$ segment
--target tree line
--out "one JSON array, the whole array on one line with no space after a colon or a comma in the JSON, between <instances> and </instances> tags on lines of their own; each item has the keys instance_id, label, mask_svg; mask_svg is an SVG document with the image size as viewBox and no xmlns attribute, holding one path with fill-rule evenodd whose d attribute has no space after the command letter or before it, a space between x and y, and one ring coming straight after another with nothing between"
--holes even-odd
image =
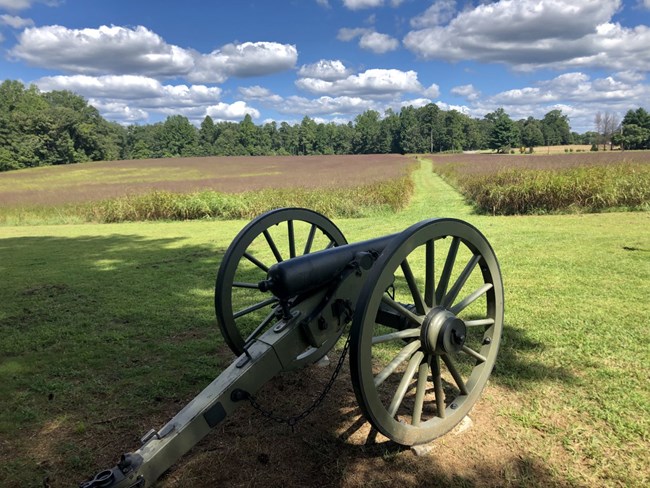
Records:
<instances>
[{"instance_id":1,"label":"tree line","mask_svg":"<svg viewBox=\"0 0 650 488\"><path fill-rule=\"evenodd\" d=\"M396 112L389 109L383 115L373 110L367 110L346 124L320 123L306 116L297 124L269 122L257 126L248 114L240 122L216 121L207 115L197 128L185 116L173 115L159 123L124 126L106 120L84 98L69 91L40 92L36 86L25 87L20 81L6 80L0 86L0 171L38 166L105 160L200 156L369 154L374 153L426 153L489 149L499 152L507 152L514 148L531 151L534 146L596 143L609 135L601 133L602 128L581 135L571 131L568 117L559 110L551 110L541 119L529 118L515 121L501 108L485 115L482 119L474 118L455 110L443 111L434 103L418 108L409 105ZM627 148L648 148L650 141L650 116L641 108L627 114L620 129L609 134L612 143L619 136Z\"/></svg>"}]
</instances>

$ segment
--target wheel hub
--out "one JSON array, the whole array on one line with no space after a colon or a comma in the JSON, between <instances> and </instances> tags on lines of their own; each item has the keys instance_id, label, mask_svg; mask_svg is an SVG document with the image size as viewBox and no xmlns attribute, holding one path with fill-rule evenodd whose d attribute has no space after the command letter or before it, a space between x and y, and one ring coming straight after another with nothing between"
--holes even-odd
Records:
<instances>
[{"instance_id":1,"label":"wheel hub","mask_svg":"<svg viewBox=\"0 0 650 488\"><path fill-rule=\"evenodd\" d=\"M441 307L434 307L427 315L422 326L421 340L425 351L429 353L444 354L456 353L460 351L464 345L466 337L466 327L464 321L455 316L451 311Z\"/></svg>"}]
</instances>

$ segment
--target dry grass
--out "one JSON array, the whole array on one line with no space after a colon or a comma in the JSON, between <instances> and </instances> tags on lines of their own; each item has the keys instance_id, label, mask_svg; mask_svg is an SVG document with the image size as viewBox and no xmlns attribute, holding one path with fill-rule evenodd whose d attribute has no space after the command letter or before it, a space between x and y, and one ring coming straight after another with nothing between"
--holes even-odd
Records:
<instances>
[{"instance_id":1,"label":"dry grass","mask_svg":"<svg viewBox=\"0 0 650 488\"><path fill-rule=\"evenodd\" d=\"M479 212L502 215L579 212L595 212L611 210L646 210L650 205L650 152L646 151L515 156L509 155L468 154L432 157L435 171L457 187Z\"/></svg>"},{"instance_id":2,"label":"dry grass","mask_svg":"<svg viewBox=\"0 0 650 488\"><path fill-rule=\"evenodd\" d=\"M346 188L386 181L403 176L413 159L400 155L358 155L354 156L240 157L210 157L97 162L71 165L43 167L0 173L0 206L10 206L57 205L110 199L150 193L156 191L179 193L191 193L209 190L224 193L236 193L273 188L299 188L310 189L331 188Z\"/></svg>"}]
</instances>

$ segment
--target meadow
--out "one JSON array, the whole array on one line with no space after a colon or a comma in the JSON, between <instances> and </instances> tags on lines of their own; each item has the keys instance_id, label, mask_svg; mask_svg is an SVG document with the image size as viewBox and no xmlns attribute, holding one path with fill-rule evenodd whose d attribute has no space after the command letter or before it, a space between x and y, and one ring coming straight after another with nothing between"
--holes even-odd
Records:
<instances>
[{"instance_id":1,"label":"meadow","mask_svg":"<svg viewBox=\"0 0 650 488\"><path fill-rule=\"evenodd\" d=\"M650 309L650 213L622 212L519 216L478 215L461 194L431 170L431 163L423 159L413 174L413 194L401 210L384 209L363 217L333 219L351 242L399 231L422 219L444 215L468 220L486 235L500 260L506 295L506 324L497 366L482 397L470 414L475 425L463 433L449 434L435 441L430 454L422 457L388 442L375 441L356 404L346 365L324 404L294 429L268 422L247 406L228 419L165 476L160 486L439 486L536 487L647 486L650 481L647 454L650 444L649 334L647 325ZM212 297L215 273L225 249L247 220L199 220L109 224L0 226L0 415L0 486L70 486L115 463L120 453L138 448L138 438L151 428L158 428L233 360L215 325ZM275 379L259 396L265 403L293 414L319 394L334 366L306 370ZM331 356L335 363L341 344Z\"/></svg>"},{"instance_id":2,"label":"meadow","mask_svg":"<svg viewBox=\"0 0 650 488\"><path fill-rule=\"evenodd\" d=\"M650 208L650 151L611 151L607 152L585 153L516 155L470 154L432 156L434 171L458 188L478 212L495 215L513 215L592 212L619 210L646 210Z\"/></svg>"},{"instance_id":3,"label":"meadow","mask_svg":"<svg viewBox=\"0 0 650 488\"><path fill-rule=\"evenodd\" d=\"M403 205L401 195L410 193L410 170L414 159L399 155L356 156L244 157L210 157L116 161L44 167L0 173L0 224L28 224L139 221L143 220L217 218L248 218L275 207L302 204L330 214L345 216L359 216L384 206L395 211Z\"/></svg>"}]
</instances>

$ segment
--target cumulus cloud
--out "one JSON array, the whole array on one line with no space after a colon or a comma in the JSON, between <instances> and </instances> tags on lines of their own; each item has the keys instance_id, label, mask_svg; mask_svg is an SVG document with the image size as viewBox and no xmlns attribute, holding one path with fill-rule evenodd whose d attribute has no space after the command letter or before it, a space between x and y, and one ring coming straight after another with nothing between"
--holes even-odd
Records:
<instances>
[{"instance_id":1,"label":"cumulus cloud","mask_svg":"<svg viewBox=\"0 0 650 488\"><path fill-rule=\"evenodd\" d=\"M55 6L59 4L59 1L55 0L0 0L0 9L4 9L10 11L17 11L24 10L30 8L33 4L37 3L41 3L45 4L49 6Z\"/></svg>"},{"instance_id":2,"label":"cumulus cloud","mask_svg":"<svg viewBox=\"0 0 650 488\"><path fill-rule=\"evenodd\" d=\"M195 68L188 76L188 80L195 82L222 82L231 76L240 77L248 77L266 75L294 68L297 61L298 53L295 45L282 44L274 42L246 42L239 44L228 44L206 55L202 55L197 58Z\"/></svg>"},{"instance_id":3,"label":"cumulus cloud","mask_svg":"<svg viewBox=\"0 0 650 488\"><path fill-rule=\"evenodd\" d=\"M569 72L547 80L542 80L531 86L526 86L504 91L473 103L472 112L481 116L502 106L514 120L531 116L542 118L549 110L559 109L570 118L572 130L582 132L593 129L593 119L596 112L607 111L618 114L621 118L630 107L629 100L646 100L650 98L650 86L642 80L616 75L594 78L582 72Z\"/></svg>"},{"instance_id":4,"label":"cumulus cloud","mask_svg":"<svg viewBox=\"0 0 650 488\"><path fill-rule=\"evenodd\" d=\"M396 39L386 34L379 33L369 28L341 28L337 35L337 39L347 42L359 37L359 46L363 49L372 51L378 54L382 54L391 51L396 50L399 46L399 41Z\"/></svg>"},{"instance_id":5,"label":"cumulus cloud","mask_svg":"<svg viewBox=\"0 0 650 488\"><path fill-rule=\"evenodd\" d=\"M484 3L474 8L461 11L446 25L437 25L442 19L433 15L433 21L430 10L410 21L416 29L407 34L404 40L405 46L424 59L441 59L451 61L473 59L485 62L501 62L519 69L530 70L545 67L564 69L574 69L584 67L604 67L618 69L635 69L647 71L650 61L650 28L644 25L628 28L611 22L612 17L621 7L621 0L577 0L570 2L559 0L503 0L493 3Z\"/></svg>"},{"instance_id":6,"label":"cumulus cloud","mask_svg":"<svg viewBox=\"0 0 650 488\"><path fill-rule=\"evenodd\" d=\"M296 85L302 89L317 94L340 96L368 96L373 97L392 96L407 92L420 92L424 89L418 80L417 72L410 70L405 72L395 69L370 69L365 72L349 76L343 79L333 81L329 81L313 78L303 78L296 81Z\"/></svg>"},{"instance_id":7,"label":"cumulus cloud","mask_svg":"<svg viewBox=\"0 0 650 488\"><path fill-rule=\"evenodd\" d=\"M370 8L378 7L383 5L384 1L382 0L342 0L345 7L351 10L356 10Z\"/></svg>"},{"instance_id":8,"label":"cumulus cloud","mask_svg":"<svg viewBox=\"0 0 650 488\"><path fill-rule=\"evenodd\" d=\"M298 70L298 74L300 77L315 78L327 81L333 81L347 77L351 74L351 70L345 67L345 65L339 60L328 60L322 59L317 62L312 64L304 65Z\"/></svg>"},{"instance_id":9,"label":"cumulus cloud","mask_svg":"<svg viewBox=\"0 0 650 488\"><path fill-rule=\"evenodd\" d=\"M0 16L0 24L7 25L15 29L21 29L25 27L32 26L34 23L32 19L19 17L20 16L14 16L6 14Z\"/></svg>"},{"instance_id":10,"label":"cumulus cloud","mask_svg":"<svg viewBox=\"0 0 650 488\"><path fill-rule=\"evenodd\" d=\"M380 7L384 5L384 0L342 0L345 7L351 10L357 10L371 8ZM398 7L405 0L390 0L389 4L393 7Z\"/></svg>"},{"instance_id":11,"label":"cumulus cloud","mask_svg":"<svg viewBox=\"0 0 650 488\"><path fill-rule=\"evenodd\" d=\"M362 35L359 42L359 46L364 49L372 51L379 54L382 54L387 52L396 50L399 46L399 41L396 39L388 35L375 32L370 32Z\"/></svg>"},{"instance_id":12,"label":"cumulus cloud","mask_svg":"<svg viewBox=\"0 0 650 488\"><path fill-rule=\"evenodd\" d=\"M158 35L143 26L138 26L132 29L118 26L102 26L97 29L69 29L62 26L55 25L50 26L27 28L19 35L17 45L9 52L12 56L37 66L85 74L139 74L151 76L175 76L188 73L195 64L190 52L177 46L169 45Z\"/></svg>"},{"instance_id":13,"label":"cumulus cloud","mask_svg":"<svg viewBox=\"0 0 650 488\"><path fill-rule=\"evenodd\" d=\"M244 101L238 101L231 104L223 103L223 102L207 107L206 114L207 115L214 119L221 120L242 120L248 113L251 117L256 119L260 117L260 112L256 109L247 105Z\"/></svg>"},{"instance_id":14,"label":"cumulus cloud","mask_svg":"<svg viewBox=\"0 0 650 488\"><path fill-rule=\"evenodd\" d=\"M423 95L430 98L437 98L440 94L440 90L438 85L434 83L422 92Z\"/></svg>"},{"instance_id":15,"label":"cumulus cloud","mask_svg":"<svg viewBox=\"0 0 650 488\"><path fill-rule=\"evenodd\" d=\"M471 84L456 86L451 89L451 93L465 98L469 101L473 101L477 100L480 96L480 92Z\"/></svg>"},{"instance_id":16,"label":"cumulus cloud","mask_svg":"<svg viewBox=\"0 0 650 488\"><path fill-rule=\"evenodd\" d=\"M175 77L184 76L189 81L197 83L220 83L231 77L242 77L259 76L293 68L297 60L296 46L269 42L246 42L238 44L228 44L208 54L203 54L166 43L159 35L142 26L131 28L116 26L102 26L98 28L72 29L55 25L50 26L26 28L18 37L18 42L10 52L11 56L33 65L87 75L128 74L155 77Z\"/></svg>"},{"instance_id":17,"label":"cumulus cloud","mask_svg":"<svg viewBox=\"0 0 650 488\"><path fill-rule=\"evenodd\" d=\"M242 95L244 99L249 100L259 101L267 103L281 103L283 99L279 95L275 94L268 89L257 85L256 86L244 87L239 87L238 91Z\"/></svg>"},{"instance_id":18,"label":"cumulus cloud","mask_svg":"<svg viewBox=\"0 0 650 488\"><path fill-rule=\"evenodd\" d=\"M426 28L440 25L446 23L453 18L456 12L456 0L441 0L436 2L435 2L424 12L410 21L411 27L418 29Z\"/></svg>"},{"instance_id":19,"label":"cumulus cloud","mask_svg":"<svg viewBox=\"0 0 650 488\"><path fill-rule=\"evenodd\" d=\"M136 101L137 106L146 108L161 107L177 107L203 105L210 104L220 99L221 89L217 87L209 87L202 85L164 85L155 79L142 76L126 75L108 75L97 77L85 75L74 75L72 76L59 76L45 77L38 80L34 83L43 91L61 90L70 90L83 96L104 99Z\"/></svg>"},{"instance_id":20,"label":"cumulus cloud","mask_svg":"<svg viewBox=\"0 0 650 488\"><path fill-rule=\"evenodd\" d=\"M197 123L207 115L220 120L241 120L247 113L256 118L260 118L260 112L243 101L228 103L219 100L222 94L221 88L202 85L164 84L153 78L133 75L107 75L96 77L85 75L74 75L70 76L54 76L41 78L34 83L43 91L62 90L69 90L88 98L89 103L97 108L104 117L124 123L147 121L151 116L180 114L186 116ZM257 86L257 94L260 99L264 95L263 88ZM249 93L255 93L255 87L251 87Z\"/></svg>"}]
</instances>

